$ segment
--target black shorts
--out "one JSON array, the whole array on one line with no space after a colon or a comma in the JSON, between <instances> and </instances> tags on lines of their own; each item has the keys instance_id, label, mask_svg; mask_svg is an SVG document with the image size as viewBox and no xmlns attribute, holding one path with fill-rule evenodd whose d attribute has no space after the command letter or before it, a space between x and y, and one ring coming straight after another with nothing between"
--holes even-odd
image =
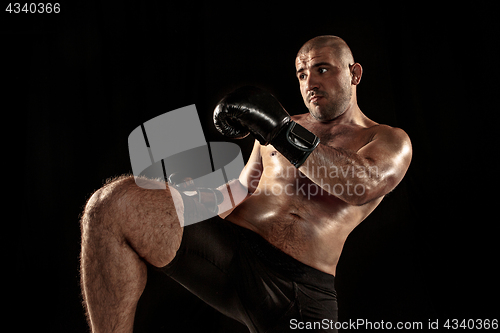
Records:
<instances>
[{"instance_id":1,"label":"black shorts","mask_svg":"<svg viewBox=\"0 0 500 333\"><path fill-rule=\"evenodd\" d=\"M258 234L217 217L185 227L181 246L172 262L159 270L165 273L202 300L222 313L246 325L251 332L295 332L302 328L311 328L307 332L336 332L334 324L337 320L337 301L333 275L328 274L306 265L289 256L269 243Z\"/></svg>"}]
</instances>

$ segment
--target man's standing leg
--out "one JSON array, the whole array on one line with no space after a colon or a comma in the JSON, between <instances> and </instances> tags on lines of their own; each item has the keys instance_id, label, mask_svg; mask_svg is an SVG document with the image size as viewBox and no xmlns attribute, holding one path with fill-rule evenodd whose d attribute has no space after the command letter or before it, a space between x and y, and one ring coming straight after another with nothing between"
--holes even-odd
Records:
<instances>
[{"instance_id":1,"label":"man's standing leg","mask_svg":"<svg viewBox=\"0 0 500 333\"><path fill-rule=\"evenodd\" d=\"M146 262L159 267L167 265L174 257L181 243L184 221L179 221L175 206L183 210L182 199L179 193L174 190L149 190L137 186L133 177L121 177L109 183L94 193L87 203L81 221L82 240L81 257L81 280L83 297L89 323L93 333L110 332L132 332L137 303L145 287L147 278Z\"/></svg>"}]
</instances>

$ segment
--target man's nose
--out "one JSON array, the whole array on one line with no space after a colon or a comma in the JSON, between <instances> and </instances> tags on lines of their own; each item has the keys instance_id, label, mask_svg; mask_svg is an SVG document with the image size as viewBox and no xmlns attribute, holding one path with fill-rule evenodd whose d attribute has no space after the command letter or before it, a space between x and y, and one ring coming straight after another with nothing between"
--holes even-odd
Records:
<instances>
[{"instance_id":1,"label":"man's nose","mask_svg":"<svg viewBox=\"0 0 500 333\"><path fill-rule=\"evenodd\" d=\"M306 91L317 90L319 89L319 81L317 77L313 74L310 75L309 74L306 80Z\"/></svg>"}]
</instances>

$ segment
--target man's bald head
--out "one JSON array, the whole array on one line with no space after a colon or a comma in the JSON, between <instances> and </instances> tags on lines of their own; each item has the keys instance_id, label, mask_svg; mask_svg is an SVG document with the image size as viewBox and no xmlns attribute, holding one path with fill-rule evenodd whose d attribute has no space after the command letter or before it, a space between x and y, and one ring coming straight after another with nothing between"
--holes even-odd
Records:
<instances>
[{"instance_id":1,"label":"man's bald head","mask_svg":"<svg viewBox=\"0 0 500 333\"><path fill-rule=\"evenodd\" d=\"M330 35L316 37L308 41L302 46L297 55L297 58L304 55L308 54L311 50L316 49L327 47L331 48L337 59L341 61L343 65L347 66L354 64L354 59L352 53L350 49L344 40L339 37Z\"/></svg>"},{"instance_id":2,"label":"man's bald head","mask_svg":"<svg viewBox=\"0 0 500 333\"><path fill-rule=\"evenodd\" d=\"M356 96L356 87L360 82L362 74L361 64L355 63L350 49L341 38L334 36L318 36L306 42L299 51L295 62L296 68L296 73L304 103L314 118L320 121L329 121L338 117L354 107L357 107Z\"/></svg>"}]
</instances>

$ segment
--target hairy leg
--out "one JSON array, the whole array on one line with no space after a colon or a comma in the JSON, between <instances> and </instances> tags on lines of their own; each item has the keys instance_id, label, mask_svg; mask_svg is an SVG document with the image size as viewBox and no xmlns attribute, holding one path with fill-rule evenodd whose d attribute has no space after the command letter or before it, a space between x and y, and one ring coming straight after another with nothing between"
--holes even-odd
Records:
<instances>
[{"instance_id":1,"label":"hairy leg","mask_svg":"<svg viewBox=\"0 0 500 333\"><path fill-rule=\"evenodd\" d=\"M81 249L81 276L82 292L89 322L92 332L132 332L136 306L146 284L147 272L145 261L158 267L165 266L174 258L181 241L183 220L177 217L176 208L183 210L182 200L178 192L169 189L163 190L145 189L137 186L133 176L125 176L111 181L93 194L87 203L81 221L82 240ZM142 180L155 185L153 180Z\"/></svg>"}]
</instances>

